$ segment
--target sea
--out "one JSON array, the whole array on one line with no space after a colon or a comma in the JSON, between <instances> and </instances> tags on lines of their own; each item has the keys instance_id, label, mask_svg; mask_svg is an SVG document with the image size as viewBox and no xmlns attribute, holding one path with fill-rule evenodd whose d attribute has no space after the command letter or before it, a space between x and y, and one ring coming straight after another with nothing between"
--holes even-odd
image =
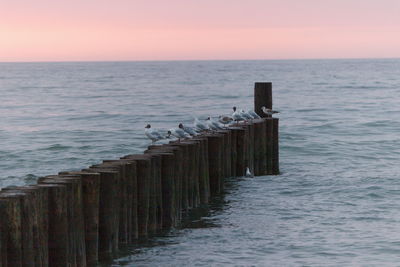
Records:
<instances>
[{"instance_id":1,"label":"sea","mask_svg":"<svg viewBox=\"0 0 400 267\"><path fill-rule=\"evenodd\" d=\"M273 108L280 111L280 175L226 179L224 194L214 198L210 205L194 210L186 216L181 226L139 244L124 247L115 259L99 266L400 266L400 59L323 59L317 60L202 61L122 62L0 63L0 187L35 183L37 178L67 170L78 170L106 159L115 159L127 154L140 153L151 143L143 133L147 123L164 133L180 123L191 124L194 117L204 118L224 114L231 114L233 105L245 109L253 109L254 82L273 82Z\"/></svg>"}]
</instances>

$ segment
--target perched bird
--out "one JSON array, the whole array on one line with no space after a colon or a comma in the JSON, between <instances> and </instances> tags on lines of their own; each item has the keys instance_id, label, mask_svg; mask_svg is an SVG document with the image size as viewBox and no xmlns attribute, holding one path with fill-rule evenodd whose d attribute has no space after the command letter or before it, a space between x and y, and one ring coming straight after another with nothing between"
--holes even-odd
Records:
<instances>
[{"instance_id":1,"label":"perched bird","mask_svg":"<svg viewBox=\"0 0 400 267\"><path fill-rule=\"evenodd\" d=\"M245 177L251 178L254 177L252 173L251 174L250 170L248 166L246 169L246 172Z\"/></svg>"},{"instance_id":2,"label":"perched bird","mask_svg":"<svg viewBox=\"0 0 400 267\"><path fill-rule=\"evenodd\" d=\"M223 130L224 128L225 127L221 124L211 119L211 117L208 117L206 120L206 122L207 126L213 130Z\"/></svg>"},{"instance_id":3,"label":"perched bird","mask_svg":"<svg viewBox=\"0 0 400 267\"><path fill-rule=\"evenodd\" d=\"M152 139L152 143L156 143L154 142L164 139L164 137L157 131L153 129L152 129L150 124L147 124L145 128L145 134L151 141Z\"/></svg>"},{"instance_id":4,"label":"perched bird","mask_svg":"<svg viewBox=\"0 0 400 267\"><path fill-rule=\"evenodd\" d=\"M219 115L219 122L226 125L227 124L229 124L233 122L233 118L229 116L225 116L221 115L220 117Z\"/></svg>"},{"instance_id":5,"label":"perched bird","mask_svg":"<svg viewBox=\"0 0 400 267\"><path fill-rule=\"evenodd\" d=\"M233 120L237 122L245 120L242 116L240 111L239 111L234 105L233 110L234 111L231 116L233 119Z\"/></svg>"},{"instance_id":6,"label":"perched bird","mask_svg":"<svg viewBox=\"0 0 400 267\"><path fill-rule=\"evenodd\" d=\"M187 126L185 126L181 123L177 126L181 129L187 133L192 136L195 136L199 134L192 128Z\"/></svg>"},{"instance_id":7,"label":"perched bird","mask_svg":"<svg viewBox=\"0 0 400 267\"><path fill-rule=\"evenodd\" d=\"M252 110L248 110L248 112L247 113L251 115L251 117L252 115L254 119L260 119L261 118L257 113Z\"/></svg>"},{"instance_id":8,"label":"perched bird","mask_svg":"<svg viewBox=\"0 0 400 267\"><path fill-rule=\"evenodd\" d=\"M201 131L205 131L209 130L209 127L205 124L201 122L198 118L195 118L194 121L193 125L196 130Z\"/></svg>"},{"instance_id":9,"label":"perched bird","mask_svg":"<svg viewBox=\"0 0 400 267\"><path fill-rule=\"evenodd\" d=\"M168 137L172 136L171 135L175 137L180 141L180 139L185 138L190 138L190 134L189 136L188 134L184 132L185 131L179 128L172 128L168 130Z\"/></svg>"},{"instance_id":10,"label":"perched bird","mask_svg":"<svg viewBox=\"0 0 400 267\"><path fill-rule=\"evenodd\" d=\"M264 106L261 108L264 113L270 116L272 116L274 114L279 113L279 111L274 111L276 110L269 109Z\"/></svg>"},{"instance_id":11,"label":"perched bird","mask_svg":"<svg viewBox=\"0 0 400 267\"><path fill-rule=\"evenodd\" d=\"M252 117L251 115L247 113L242 109L240 112L241 112L242 117L243 117L247 120L252 120L253 119L253 115Z\"/></svg>"}]
</instances>

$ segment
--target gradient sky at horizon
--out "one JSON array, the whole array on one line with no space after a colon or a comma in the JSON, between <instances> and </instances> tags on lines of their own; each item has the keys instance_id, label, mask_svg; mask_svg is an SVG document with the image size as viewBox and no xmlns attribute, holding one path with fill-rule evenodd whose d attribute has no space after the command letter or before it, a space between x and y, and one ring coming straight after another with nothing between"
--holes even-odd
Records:
<instances>
[{"instance_id":1,"label":"gradient sky at horizon","mask_svg":"<svg viewBox=\"0 0 400 267\"><path fill-rule=\"evenodd\" d=\"M156 0L75 0L63 1L41 0L0 0L0 61L57 61L170 60L211 59L290 59L313 58L371 58L400 57L400 0L394 0L201 0Z\"/></svg>"}]
</instances>

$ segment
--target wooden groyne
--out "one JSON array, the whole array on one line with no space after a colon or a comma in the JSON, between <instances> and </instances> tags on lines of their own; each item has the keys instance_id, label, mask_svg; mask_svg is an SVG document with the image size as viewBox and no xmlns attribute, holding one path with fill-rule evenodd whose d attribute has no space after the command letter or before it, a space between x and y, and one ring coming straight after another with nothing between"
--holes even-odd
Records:
<instances>
[{"instance_id":1,"label":"wooden groyne","mask_svg":"<svg viewBox=\"0 0 400 267\"><path fill-rule=\"evenodd\" d=\"M134 243L141 239L156 235L159 231L178 226L182 218L184 212L208 203L211 197L224 192L224 178L244 176L247 166L256 176L279 174L279 119L269 117L260 110L262 106L272 109L272 83L256 83L254 91L254 110L263 118L239 124L216 132L202 134L193 138L160 145L151 145L143 154L127 155L119 159L107 160L79 171L65 172L39 178L37 184L20 187L3 188L0 193L0 266L75 266L92 266L103 260L112 259L121 246Z\"/></svg>"}]
</instances>

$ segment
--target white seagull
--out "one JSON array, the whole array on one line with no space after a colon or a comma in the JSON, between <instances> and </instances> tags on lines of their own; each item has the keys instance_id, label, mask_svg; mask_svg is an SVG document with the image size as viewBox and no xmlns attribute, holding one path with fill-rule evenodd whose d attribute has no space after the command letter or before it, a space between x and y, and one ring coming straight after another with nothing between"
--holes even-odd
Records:
<instances>
[{"instance_id":1,"label":"white seagull","mask_svg":"<svg viewBox=\"0 0 400 267\"><path fill-rule=\"evenodd\" d=\"M151 140L153 144L157 141L164 139L164 137L157 131L153 129L151 129L151 125L150 124L146 124L148 125L145 128L145 135Z\"/></svg>"},{"instance_id":2,"label":"white seagull","mask_svg":"<svg viewBox=\"0 0 400 267\"><path fill-rule=\"evenodd\" d=\"M205 131L209 130L209 127L205 124L201 122L198 118L195 118L194 121L193 125L196 130L201 131Z\"/></svg>"},{"instance_id":3,"label":"white seagull","mask_svg":"<svg viewBox=\"0 0 400 267\"><path fill-rule=\"evenodd\" d=\"M276 110L269 109L264 106L261 108L263 112L267 115L272 116L274 114L279 113L279 111L274 111Z\"/></svg>"},{"instance_id":4,"label":"white seagull","mask_svg":"<svg viewBox=\"0 0 400 267\"><path fill-rule=\"evenodd\" d=\"M248 110L248 112L247 113L253 116L254 119L260 119L261 118L257 113L252 110Z\"/></svg>"},{"instance_id":5,"label":"white seagull","mask_svg":"<svg viewBox=\"0 0 400 267\"><path fill-rule=\"evenodd\" d=\"M177 126L181 129L187 133L192 136L195 136L199 134L192 128L187 126L185 126L181 123Z\"/></svg>"},{"instance_id":6,"label":"white seagull","mask_svg":"<svg viewBox=\"0 0 400 267\"><path fill-rule=\"evenodd\" d=\"M237 122L244 120L244 118L242 116L240 111L234 106L233 109L234 112L233 112L231 116L232 116L233 119Z\"/></svg>"},{"instance_id":7,"label":"white seagull","mask_svg":"<svg viewBox=\"0 0 400 267\"><path fill-rule=\"evenodd\" d=\"M254 177L252 173L251 174L250 170L248 166L246 169L246 172L245 177L251 178Z\"/></svg>"},{"instance_id":8,"label":"white seagull","mask_svg":"<svg viewBox=\"0 0 400 267\"><path fill-rule=\"evenodd\" d=\"M171 134L173 136L177 138L178 138L179 142L181 140L179 139L186 138L190 138L190 134L189 136L188 134L184 132L185 131L179 128L172 128L171 129L170 128L168 132L168 136L169 138Z\"/></svg>"},{"instance_id":9,"label":"white seagull","mask_svg":"<svg viewBox=\"0 0 400 267\"><path fill-rule=\"evenodd\" d=\"M209 117L206 119L206 123L210 129L211 128L213 130L222 130L224 129L223 125L211 119L211 117Z\"/></svg>"},{"instance_id":10,"label":"white seagull","mask_svg":"<svg viewBox=\"0 0 400 267\"><path fill-rule=\"evenodd\" d=\"M225 116L221 115L220 117L219 115L219 122L226 125L231 123L232 121L233 123L233 118L229 116Z\"/></svg>"},{"instance_id":11,"label":"white seagull","mask_svg":"<svg viewBox=\"0 0 400 267\"><path fill-rule=\"evenodd\" d=\"M240 112L241 112L242 117L243 117L247 120L252 120L253 119L253 115L252 117L251 115L247 113L242 109Z\"/></svg>"}]
</instances>

